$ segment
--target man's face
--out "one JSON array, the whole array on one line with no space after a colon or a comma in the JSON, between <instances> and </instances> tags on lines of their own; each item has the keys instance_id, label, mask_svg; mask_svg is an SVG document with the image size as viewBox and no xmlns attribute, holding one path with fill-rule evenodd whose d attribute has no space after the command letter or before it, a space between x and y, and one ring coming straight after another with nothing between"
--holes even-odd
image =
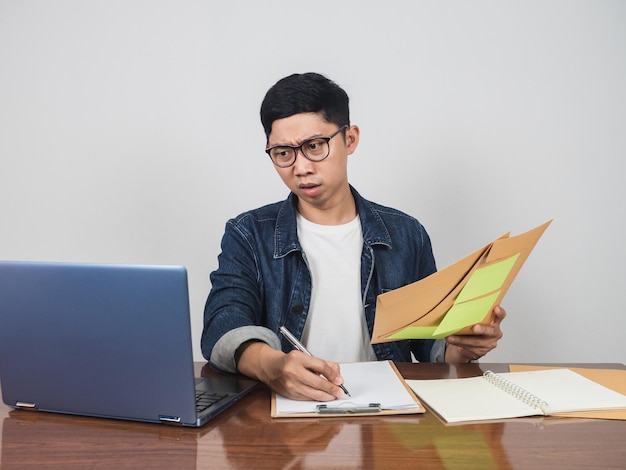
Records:
<instances>
[{"instance_id":1,"label":"man's face","mask_svg":"<svg viewBox=\"0 0 626 470\"><path fill-rule=\"evenodd\" d=\"M351 197L348 183L347 170L347 157L354 152L358 144L359 130L355 125L346 130L346 139L341 132L329 141L330 152L327 158L318 162L311 161L304 157L300 149L296 155L296 160L294 164L286 168L275 167L279 175L288 188L297 195L299 199L300 211L304 216L307 209L318 209L327 210L344 203L347 196ZM274 121L271 132L268 138L268 147L283 145L297 146L306 140L317 137L329 137L338 130L338 125L325 121L319 113L303 113Z\"/></svg>"}]
</instances>

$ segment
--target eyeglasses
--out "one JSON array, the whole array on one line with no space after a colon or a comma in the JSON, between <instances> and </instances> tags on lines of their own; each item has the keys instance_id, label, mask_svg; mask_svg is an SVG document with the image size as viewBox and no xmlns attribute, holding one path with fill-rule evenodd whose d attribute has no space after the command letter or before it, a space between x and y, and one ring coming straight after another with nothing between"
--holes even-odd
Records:
<instances>
[{"instance_id":1,"label":"eyeglasses","mask_svg":"<svg viewBox=\"0 0 626 470\"><path fill-rule=\"evenodd\" d=\"M329 143L331 139L350 126L344 125L331 135L327 137L317 137L306 140L298 146L293 146L283 145L271 147L265 150L275 165L281 168L286 168L291 166L295 163L297 156L297 151L300 150L303 156L309 160L315 162L319 162L327 158L330 152L330 147Z\"/></svg>"}]
</instances>

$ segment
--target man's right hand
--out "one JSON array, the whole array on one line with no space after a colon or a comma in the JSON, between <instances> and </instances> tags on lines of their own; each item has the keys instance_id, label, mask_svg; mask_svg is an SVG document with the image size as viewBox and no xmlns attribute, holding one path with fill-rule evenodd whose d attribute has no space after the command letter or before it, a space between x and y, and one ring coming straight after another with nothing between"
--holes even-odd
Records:
<instances>
[{"instance_id":1,"label":"man's right hand","mask_svg":"<svg viewBox=\"0 0 626 470\"><path fill-rule=\"evenodd\" d=\"M344 391L338 386L344 382L340 374L339 364L310 356L296 350L286 353L274 349L262 342L252 342L243 346L241 351L238 351L238 369L240 373L260 381L266 384L277 393L290 399L301 400L330 401L344 397Z\"/></svg>"}]
</instances>

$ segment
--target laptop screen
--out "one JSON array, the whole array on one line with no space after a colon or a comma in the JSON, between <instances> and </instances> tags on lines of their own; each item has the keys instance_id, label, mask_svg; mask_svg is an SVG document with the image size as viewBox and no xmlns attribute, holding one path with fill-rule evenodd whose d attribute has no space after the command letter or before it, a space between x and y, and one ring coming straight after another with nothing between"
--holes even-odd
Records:
<instances>
[{"instance_id":1,"label":"laptop screen","mask_svg":"<svg viewBox=\"0 0 626 470\"><path fill-rule=\"evenodd\" d=\"M160 416L177 416L183 424L196 422L193 362L186 268L173 266L141 266L90 264L20 262L0 262L0 375L3 399L10 406L34 407L39 410L158 422Z\"/></svg>"}]
</instances>

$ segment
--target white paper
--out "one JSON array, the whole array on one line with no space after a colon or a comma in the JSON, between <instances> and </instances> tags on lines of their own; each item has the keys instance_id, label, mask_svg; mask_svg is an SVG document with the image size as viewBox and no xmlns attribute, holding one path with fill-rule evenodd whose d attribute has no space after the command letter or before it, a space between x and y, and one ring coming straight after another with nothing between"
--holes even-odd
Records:
<instances>
[{"instance_id":1,"label":"white paper","mask_svg":"<svg viewBox=\"0 0 626 470\"><path fill-rule=\"evenodd\" d=\"M344 385L349 392L351 396L329 402L308 401L292 400L279 395L276 396L276 414L307 413L316 412L318 405L325 404L331 407L341 407L350 408L367 406L371 403L379 403L382 409L393 410L414 409L419 407L416 402L388 361L366 362L341 364L341 374L344 379Z\"/></svg>"}]
</instances>

